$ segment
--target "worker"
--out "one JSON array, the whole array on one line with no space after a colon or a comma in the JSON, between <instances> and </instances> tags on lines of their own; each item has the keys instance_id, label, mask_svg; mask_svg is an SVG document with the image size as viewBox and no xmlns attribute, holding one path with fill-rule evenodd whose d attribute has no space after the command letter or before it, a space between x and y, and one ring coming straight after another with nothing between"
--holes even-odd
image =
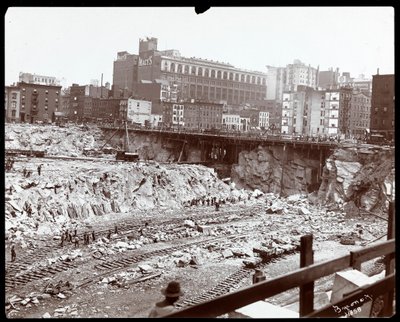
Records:
<instances>
[{"instance_id":1,"label":"worker","mask_svg":"<svg viewBox=\"0 0 400 322\"><path fill-rule=\"evenodd\" d=\"M74 237L75 248L79 247L79 238L76 234Z\"/></svg>"},{"instance_id":2,"label":"worker","mask_svg":"<svg viewBox=\"0 0 400 322\"><path fill-rule=\"evenodd\" d=\"M41 174L41 170L42 164L40 164L37 169L39 177Z\"/></svg>"},{"instance_id":3,"label":"worker","mask_svg":"<svg viewBox=\"0 0 400 322\"><path fill-rule=\"evenodd\" d=\"M183 294L180 287L180 283L176 281L171 281L165 289L161 289L161 293L165 296L164 300L155 304L155 306L151 310L149 314L149 318L153 318L160 317L176 312L177 310L174 305L174 304Z\"/></svg>"},{"instance_id":4,"label":"worker","mask_svg":"<svg viewBox=\"0 0 400 322\"><path fill-rule=\"evenodd\" d=\"M114 233L117 234L118 234L118 228L116 224L115 226Z\"/></svg>"},{"instance_id":5,"label":"worker","mask_svg":"<svg viewBox=\"0 0 400 322\"><path fill-rule=\"evenodd\" d=\"M92 240L95 241L95 232L93 229L92 234Z\"/></svg>"},{"instance_id":6,"label":"worker","mask_svg":"<svg viewBox=\"0 0 400 322\"><path fill-rule=\"evenodd\" d=\"M110 241L111 237L111 233L112 233L111 229L110 229L107 235L107 239L109 239Z\"/></svg>"},{"instance_id":7,"label":"worker","mask_svg":"<svg viewBox=\"0 0 400 322\"><path fill-rule=\"evenodd\" d=\"M11 248L11 261L14 262L16 258L16 256L15 245L12 245Z\"/></svg>"}]
</instances>

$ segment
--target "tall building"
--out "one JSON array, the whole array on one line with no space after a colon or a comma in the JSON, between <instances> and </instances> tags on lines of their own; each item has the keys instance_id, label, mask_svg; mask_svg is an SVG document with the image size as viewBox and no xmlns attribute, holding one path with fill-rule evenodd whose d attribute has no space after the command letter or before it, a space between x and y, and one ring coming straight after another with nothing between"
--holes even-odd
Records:
<instances>
[{"instance_id":1,"label":"tall building","mask_svg":"<svg viewBox=\"0 0 400 322\"><path fill-rule=\"evenodd\" d=\"M21 92L19 87L15 86L5 86L5 118L6 122L19 122L20 120L20 108Z\"/></svg>"},{"instance_id":2,"label":"tall building","mask_svg":"<svg viewBox=\"0 0 400 322\"><path fill-rule=\"evenodd\" d=\"M320 87L324 89L336 88L338 84L339 74L339 68L336 68L336 70L333 70L333 68L331 68L327 71L319 71L318 76L318 87Z\"/></svg>"},{"instance_id":3,"label":"tall building","mask_svg":"<svg viewBox=\"0 0 400 322\"><path fill-rule=\"evenodd\" d=\"M117 58L114 62L113 67L113 75L112 96L115 98L128 98L133 94L134 86L138 80L137 70L138 72L138 55L132 55L125 51L117 53Z\"/></svg>"},{"instance_id":4,"label":"tall building","mask_svg":"<svg viewBox=\"0 0 400 322\"><path fill-rule=\"evenodd\" d=\"M282 67L279 67L267 66L267 90L266 99L269 100L276 100L281 102L282 100L283 90L284 92L286 81L286 68Z\"/></svg>"},{"instance_id":5,"label":"tall building","mask_svg":"<svg viewBox=\"0 0 400 322\"><path fill-rule=\"evenodd\" d=\"M384 135L389 140L394 139L394 112L395 97L394 93L395 85L395 79L393 74L381 75L373 75L372 84L371 116L370 125L371 129L371 133L378 133Z\"/></svg>"},{"instance_id":6,"label":"tall building","mask_svg":"<svg viewBox=\"0 0 400 322\"><path fill-rule=\"evenodd\" d=\"M303 63L299 60L295 59L293 63L286 66L285 89L287 91L296 91L298 86L305 86L310 87L316 89L318 82L318 77L319 69L314 68L309 65L308 66Z\"/></svg>"},{"instance_id":7,"label":"tall building","mask_svg":"<svg viewBox=\"0 0 400 322\"><path fill-rule=\"evenodd\" d=\"M158 79L167 80L171 85L176 83L177 91L177 99L183 101L193 99L218 103L223 101L229 104L240 104L250 99L261 100L265 99L267 90L266 81L267 74L261 72L244 70L237 68L230 64L192 57L190 58L182 57L178 50L167 50L161 51L157 50L157 38L148 38L139 40L139 53L137 63L137 83L144 80L151 81ZM114 75L123 75L115 70L116 66L114 63ZM117 83L113 83L115 89Z\"/></svg>"}]
</instances>

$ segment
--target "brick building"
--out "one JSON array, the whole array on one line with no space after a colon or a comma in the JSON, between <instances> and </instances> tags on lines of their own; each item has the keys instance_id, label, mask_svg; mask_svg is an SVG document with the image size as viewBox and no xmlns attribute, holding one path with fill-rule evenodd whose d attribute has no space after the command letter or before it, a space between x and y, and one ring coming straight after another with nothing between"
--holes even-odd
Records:
<instances>
[{"instance_id":1,"label":"brick building","mask_svg":"<svg viewBox=\"0 0 400 322\"><path fill-rule=\"evenodd\" d=\"M33 123L37 121L44 122L52 122L54 118L54 112L59 111L60 106L60 98L61 86L45 85L21 82L17 85L20 90L20 122L26 122Z\"/></svg>"},{"instance_id":2,"label":"brick building","mask_svg":"<svg viewBox=\"0 0 400 322\"><path fill-rule=\"evenodd\" d=\"M370 123L371 133L378 133L384 135L389 140L394 139L394 127L395 123L394 118L394 112L395 96L394 92L395 88L395 79L393 74L388 74L386 75L373 75L372 84L371 114Z\"/></svg>"},{"instance_id":3,"label":"brick building","mask_svg":"<svg viewBox=\"0 0 400 322\"><path fill-rule=\"evenodd\" d=\"M161 51L157 50L157 44L158 40L154 37L139 41L139 53L137 63L137 82L145 80L152 81L159 79L167 80L171 86L175 84L177 88L177 99L184 101L191 99L197 99L201 101L219 102L224 101L230 104L240 104L251 99L258 100L263 100L266 96L266 74L261 72L253 71L249 71L237 68L230 64L192 57L190 58L182 57L178 50L169 50ZM114 68L114 77L120 79L123 72ZM136 68L134 64L136 60L132 60L129 68L133 70Z\"/></svg>"}]
</instances>

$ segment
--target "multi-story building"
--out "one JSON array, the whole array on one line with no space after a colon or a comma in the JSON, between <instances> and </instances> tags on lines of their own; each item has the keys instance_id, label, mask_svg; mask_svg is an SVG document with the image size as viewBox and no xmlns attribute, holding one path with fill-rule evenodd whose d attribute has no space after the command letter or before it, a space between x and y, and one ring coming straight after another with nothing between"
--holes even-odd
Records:
<instances>
[{"instance_id":1,"label":"multi-story building","mask_svg":"<svg viewBox=\"0 0 400 322\"><path fill-rule=\"evenodd\" d=\"M117 58L114 62L113 69L113 75L112 96L115 98L128 98L133 94L134 86L138 81L137 77L138 65L138 55L130 54L125 51L117 53Z\"/></svg>"},{"instance_id":2,"label":"multi-story building","mask_svg":"<svg viewBox=\"0 0 400 322\"><path fill-rule=\"evenodd\" d=\"M339 68L336 68L336 70L333 70L333 68L331 68L327 71L319 71L318 76L318 87L325 89L328 89L337 88L338 84L339 74Z\"/></svg>"},{"instance_id":3,"label":"multi-story building","mask_svg":"<svg viewBox=\"0 0 400 322\"><path fill-rule=\"evenodd\" d=\"M286 80L286 68L284 67L279 67L267 66L267 90L266 99L269 100L275 100L279 102L283 101L282 100L283 92L285 88Z\"/></svg>"},{"instance_id":4,"label":"multi-story building","mask_svg":"<svg viewBox=\"0 0 400 322\"><path fill-rule=\"evenodd\" d=\"M286 66L285 89L287 91L296 91L298 86L305 86L310 87L316 89L318 82L318 78L319 68L314 68L309 65L308 66L303 63L299 60L295 59L293 64L289 64Z\"/></svg>"},{"instance_id":5,"label":"multi-story building","mask_svg":"<svg viewBox=\"0 0 400 322\"><path fill-rule=\"evenodd\" d=\"M152 102L150 101L141 100L130 98L129 98L127 102L127 120L132 122L130 123L134 124L133 123L139 124L143 126L148 125L151 119L152 107Z\"/></svg>"},{"instance_id":6,"label":"multi-story building","mask_svg":"<svg viewBox=\"0 0 400 322\"><path fill-rule=\"evenodd\" d=\"M306 91L299 91L295 92L289 91L283 93L282 113L282 117L281 134L305 134L305 129L303 119L306 114L304 109L305 105L306 95Z\"/></svg>"},{"instance_id":7,"label":"multi-story building","mask_svg":"<svg viewBox=\"0 0 400 322\"><path fill-rule=\"evenodd\" d=\"M370 95L365 92L357 91L353 91L351 98L349 113L347 118L343 121L346 122L346 127L348 130L347 136L354 138L363 138L370 127L371 98Z\"/></svg>"},{"instance_id":8,"label":"multi-story building","mask_svg":"<svg viewBox=\"0 0 400 322\"><path fill-rule=\"evenodd\" d=\"M341 76L338 77L339 88L342 87L351 87L356 90L368 93L372 93L372 81L371 79L364 77L366 76L362 74L357 78L351 77L349 72L343 72Z\"/></svg>"},{"instance_id":9,"label":"multi-story building","mask_svg":"<svg viewBox=\"0 0 400 322\"><path fill-rule=\"evenodd\" d=\"M19 87L15 86L6 86L5 89L5 118L6 122L19 122L20 120L20 102L21 92Z\"/></svg>"},{"instance_id":10,"label":"multi-story building","mask_svg":"<svg viewBox=\"0 0 400 322\"><path fill-rule=\"evenodd\" d=\"M121 100L125 99L120 99L108 98L104 99L96 98L86 97L89 105L91 100L92 117L93 117L99 120L105 120L114 121L120 119L119 113Z\"/></svg>"},{"instance_id":11,"label":"multi-story building","mask_svg":"<svg viewBox=\"0 0 400 322\"><path fill-rule=\"evenodd\" d=\"M378 133L384 135L389 140L394 139L394 107L395 99L394 90L395 88L394 83L395 79L393 74L381 75L373 75L372 84L371 116L370 123L371 133Z\"/></svg>"},{"instance_id":12,"label":"multi-story building","mask_svg":"<svg viewBox=\"0 0 400 322\"><path fill-rule=\"evenodd\" d=\"M26 83L22 82L17 84L17 86L20 90L20 122L26 122L33 123L37 121L44 122L51 122L54 118L54 112L59 111L60 107L60 98L61 86L43 85L32 83Z\"/></svg>"},{"instance_id":13,"label":"multi-story building","mask_svg":"<svg viewBox=\"0 0 400 322\"><path fill-rule=\"evenodd\" d=\"M286 134L317 136L336 136L346 133L347 129L345 121L349 112L352 89L350 87L346 88L323 90L315 90L309 87L299 86L296 92L284 92L283 97L282 118L281 133Z\"/></svg>"},{"instance_id":14,"label":"multi-story building","mask_svg":"<svg viewBox=\"0 0 400 322\"><path fill-rule=\"evenodd\" d=\"M107 99L109 96L109 91L105 86L83 85L73 84L69 89L70 103L69 112L69 117L75 120L92 120L96 119L96 115L94 113L94 99Z\"/></svg>"},{"instance_id":15,"label":"multi-story building","mask_svg":"<svg viewBox=\"0 0 400 322\"><path fill-rule=\"evenodd\" d=\"M20 72L19 75L19 82L30 83L42 85L47 85L56 86L60 85L60 81L54 77L40 75Z\"/></svg>"},{"instance_id":16,"label":"multi-story building","mask_svg":"<svg viewBox=\"0 0 400 322\"><path fill-rule=\"evenodd\" d=\"M259 113L258 122L258 126L259 128L265 130L263 129L268 129L270 124L269 121L269 112L261 111Z\"/></svg>"},{"instance_id":17,"label":"multi-story building","mask_svg":"<svg viewBox=\"0 0 400 322\"><path fill-rule=\"evenodd\" d=\"M184 128L188 129L201 131L202 130L207 130L222 129L222 120L223 104L221 104L206 102L193 101L191 102L177 103L167 102L163 102L163 122L166 127Z\"/></svg>"},{"instance_id":18,"label":"multi-story building","mask_svg":"<svg viewBox=\"0 0 400 322\"><path fill-rule=\"evenodd\" d=\"M236 131L240 130L241 123L240 122L240 115L238 114L222 114L222 128L225 130L231 130Z\"/></svg>"},{"instance_id":19,"label":"multi-story building","mask_svg":"<svg viewBox=\"0 0 400 322\"><path fill-rule=\"evenodd\" d=\"M149 38L139 41L139 55L137 65L137 82L144 80L152 81L158 79L163 79L168 81L171 85L176 84L177 90L177 100L186 101L190 99L196 99L202 101L219 102L224 101L230 104L240 104L251 99L261 100L265 98L267 89L266 84L266 74L261 72L247 70L236 68L230 64L192 57L190 58L182 57L178 50L173 50L157 51L157 38Z\"/></svg>"}]
</instances>

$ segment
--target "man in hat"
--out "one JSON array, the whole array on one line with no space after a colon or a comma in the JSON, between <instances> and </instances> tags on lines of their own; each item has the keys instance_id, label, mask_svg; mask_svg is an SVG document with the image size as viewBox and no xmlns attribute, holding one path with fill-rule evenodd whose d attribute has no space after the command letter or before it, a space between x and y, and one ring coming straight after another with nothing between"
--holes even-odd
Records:
<instances>
[{"instance_id":1,"label":"man in hat","mask_svg":"<svg viewBox=\"0 0 400 322\"><path fill-rule=\"evenodd\" d=\"M170 314L177 311L174 304L183 294L180 287L180 283L176 281L171 281L166 288L161 289L161 293L165 296L164 300L155 304L155 305L150 312L149 318L153 318L160 317Z\"/></svg>"}]
</instances>

